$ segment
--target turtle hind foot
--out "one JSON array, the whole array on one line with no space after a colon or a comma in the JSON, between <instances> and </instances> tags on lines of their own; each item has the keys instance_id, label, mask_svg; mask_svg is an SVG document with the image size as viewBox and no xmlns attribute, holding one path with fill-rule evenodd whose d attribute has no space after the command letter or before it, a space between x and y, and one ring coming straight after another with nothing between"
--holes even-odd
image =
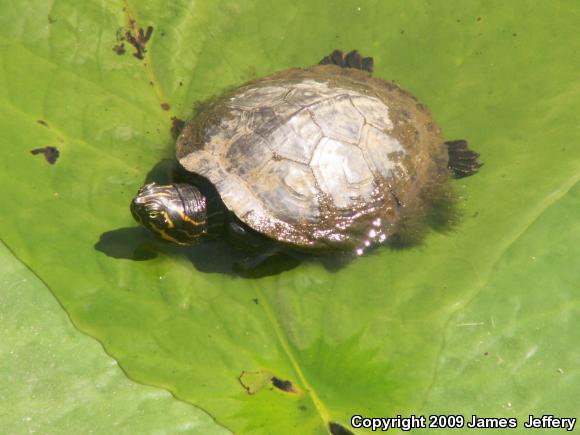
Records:
<instances>
[{"instance_id":1,"label":"turtle hind foot","mask_svg":"<svg viewBox=\"0 0 580 435\"><path fill-rule=\"evenodd\" d=\"M479 168L483 165L478 160L479 154L468 147L467 141L463 140L455 140L444 142L448 149L449 161L448 166L453 172L456 178L461 178L472 175L478 172Z\"/></svg>"},{"instance_id":2,"label":"turtle hind foot","mask_svg":"<svg viewBox=\"0 0 580 435\"><path fill-rule=\"evenodd\" d=\"M319 63L320 65L329 64L336 65L345 68L351 68L364 70L372 74L374 65L374 61L372 57L361 57L360 53L356 50L351 51L345 55L341 50L336 49L329 55L324 57Z\"/></svg>"}]
</instances>

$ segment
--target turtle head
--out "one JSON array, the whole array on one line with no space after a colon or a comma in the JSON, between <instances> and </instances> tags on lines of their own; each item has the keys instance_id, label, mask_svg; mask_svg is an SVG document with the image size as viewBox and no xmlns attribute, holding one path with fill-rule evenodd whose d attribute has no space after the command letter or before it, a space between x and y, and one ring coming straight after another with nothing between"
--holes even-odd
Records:
<instances>
[{"instance_id":1,"label":"turtle head","mask_svg":"<svg viewBox=\"0 0 580 435\"><path fill-rule=\"evenodd\" d=\"M208 231L206 199L195 186L187 184L179 184L159 185L151 183L141 187L131 203L130 209L135 220L164 240L183 245L189 245L193 244Z\"/></svg>"}]
</instances>

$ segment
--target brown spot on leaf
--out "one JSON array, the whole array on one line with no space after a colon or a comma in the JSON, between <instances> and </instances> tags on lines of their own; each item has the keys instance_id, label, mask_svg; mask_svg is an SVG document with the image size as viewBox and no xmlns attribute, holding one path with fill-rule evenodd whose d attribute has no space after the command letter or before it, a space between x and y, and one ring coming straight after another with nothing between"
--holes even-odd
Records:
<instances>
[{"instance_id":1,"label":"brown spot on leaf","mask_svg":"<svg viewBox=\"0 0 580 435\"><path fill-rule=\"evenodd\" d=\"M119 43L121 44L117 44L113 47L113 51L118 55L123 55L126 51L124 45L124 43Z\"/></svg>"},{"instance_id":2,"label":"brown spot on leaf","mask_svg":"<svg viewBox=\"0 0 580 435\"><path fill-rule=\"evenodd\" d=\"M124 43L125 39L124 29L123 28L119 28L116 32L116 43L113 47L112 49L116 54L121 55L125 53L126 52Z\"/></svg>"},{"instance_id":3,"label":"brown spot on leaf","mask_svg":"<svg viewBox=\"0 0 580 435\"><path fill-rule=\"evenodd\" d=\"M272 384L274 387L286 392L294 393L296 392L294 388L292 383L288 380L283 380L274 376L271 379Z\"/></svg>"},{"instance_id":4,"label":"brown spot on leaf","mask_svg":"<svg viewBox=\"0 0 580 435\"><path fill-rule=\"evenodd\" d=\"M170 105L168 103L164 102L165 103L161 103L161 105L160 105L163 110L168 111L170 110Z\"/></svg>"},{"instance_id":5,"label":"brown spot on leaf","mask_svg":"<svg viewBox=\"0 0 580 435\"><path fill-rule=\"evenodd\" d=\"M48 128L49 127L48 123L44 120L43 119L39 119L38 121L37 119L37 123L43 126Z\"/></svg>"},{"instance_id":6,"label":"brown spot on leaf","mask_svg":"<svg viewBox=\"0 0 580 435\"><path fill-rule=\"evenodd\" d=\"M43 154L46 160L50 165L55 164L60 154L57 148L50 146L46 146L48 147L34 149L29 152L34 155Z\"/></svg>"},{"instance_id":7,"label":"brown spot on leaf","mask_svg":"<svg viewBox=\"0 0 580 435\"><path fill-rule=\"evenodd\" d=\"M298 390L293 385L291 381L282 379L277 377L267 370L254 371L256 372L243 371L238 379L240 383L249 394L252 395L269 385L285 392L297 394Z\"/></svg>"},{"instance_id":8,"label":"brown spot on leaf","mask_svg":"<svg viewBox=\"0 0 580 435\"><path fill-rule=\"evenodd\" d=\"M332 435L354 435L354 433L340 424L335 422L330 422L329 425L329 430L331 434Z\"/></svg>"},{"instance_id":9,"label":"brown spot on leaf","mask_svg":"<svg viewBox=\"0 0 580 435\"><path fill-rule=\"evenodd\" d=\"M128 43L130 43L136 50L133 56L140 60L144 59L144 54L147 51L145 47L146 44L150 39L154 29L152 26L148 26L146 30L143 30L143 28L136 28L136 24L134 20L130 18L129 23L130 30L125 32L124 36Z\"/></svg>"}]
</instances>

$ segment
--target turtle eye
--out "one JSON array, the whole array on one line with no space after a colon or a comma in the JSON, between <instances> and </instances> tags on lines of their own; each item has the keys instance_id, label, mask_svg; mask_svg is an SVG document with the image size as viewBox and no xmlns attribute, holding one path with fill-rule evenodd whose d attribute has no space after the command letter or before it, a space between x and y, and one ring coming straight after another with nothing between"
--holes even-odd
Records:
<instances>
[{"instance_id":1,"label":"turtle eye","mask_svg":"<svg viewBox=\"0 0 580 435\"><path fill-rule=\"evenodd\" d=\"M207 222L205 198L195 186L174 184L168 185L158 185L152 183L144 186L140 189L131 204L131 212L135 220L163 239L178 244L187 245L195 243L201 236L207 233Z\"/></svg>"}]
</instances>

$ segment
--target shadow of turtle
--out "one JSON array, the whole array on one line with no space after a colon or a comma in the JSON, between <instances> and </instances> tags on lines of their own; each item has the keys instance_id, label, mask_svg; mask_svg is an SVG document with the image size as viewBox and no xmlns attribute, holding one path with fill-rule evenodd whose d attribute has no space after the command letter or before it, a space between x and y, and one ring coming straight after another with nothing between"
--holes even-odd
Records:
<instances>
[{"instance_id":1,"label":"shadow of turtle","mask_svg":"<svg viewBox=\"0 0 580 435\"><path fill-rule=\"evenodd\" d=\"M148 231L141 227L125 227L103 233L95 245L95 249L112 258L136 261L145 261L154 259L160 255L171 256L179 256L187 258L198 271L206 273L216 273L249 278L259 278L278 274L296 267L302 263L302 259L283 253L276 253L254 267L248 269L242 266L249 256L242 251L235 249L223 240L207 240L193 246L179 246L157 239Z\"/></svg>"}]
</instances>

